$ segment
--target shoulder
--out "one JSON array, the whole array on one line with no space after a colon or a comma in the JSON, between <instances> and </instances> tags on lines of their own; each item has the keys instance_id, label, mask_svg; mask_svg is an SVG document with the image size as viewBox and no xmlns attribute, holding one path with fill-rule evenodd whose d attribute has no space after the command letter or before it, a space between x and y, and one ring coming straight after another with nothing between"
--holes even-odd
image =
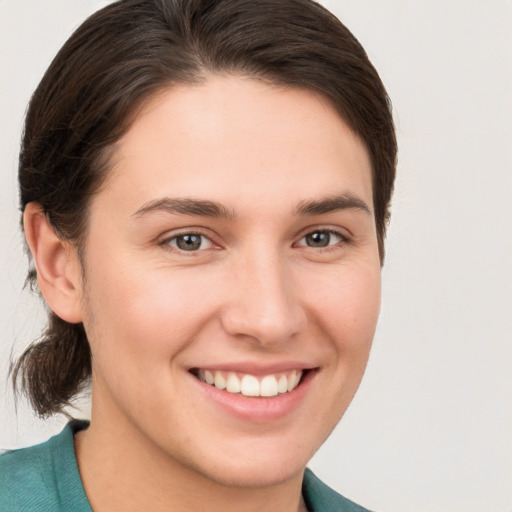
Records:
<instances>
[{"instance_id":1,"label":"shoulder","mask_svg":"<svg viewBox=\"0 0 512 512\"><path fill-rule=\"evenodd\" d=\"M52 504L57 501L57 488L54 475L54 467L51 444L51 440L41 444L31 447L8 452L0 456L0 496L0 511L53 510Z\"/></svg>"},{"instance_id":2,"label":"shoulder","mask_svg":"<svg viewBox=\"0 0 512 512\"><path fill-rule=\"evenodd\" d=\"M370 512L369 510L362 507L342 496L318 479L311 470L306 469L303 484L303 495L309 510L312 512Z\"/></svg>"},{"instance_id":3,"label":"shoulder","mask_svg":"<svg viewBox=\"0 0 512 512\"><path fill-rule=\"evenodd\" d=\"M54 511L69 510L72 505L77 512L90 511L80 478L74 452L73 437L74 431L85 427L87 423L74 421L67 425L62 432L44 443L27 448L7 452L0 456L0 512L17 512L37 510Z\"/></svg>"}]
</instances>

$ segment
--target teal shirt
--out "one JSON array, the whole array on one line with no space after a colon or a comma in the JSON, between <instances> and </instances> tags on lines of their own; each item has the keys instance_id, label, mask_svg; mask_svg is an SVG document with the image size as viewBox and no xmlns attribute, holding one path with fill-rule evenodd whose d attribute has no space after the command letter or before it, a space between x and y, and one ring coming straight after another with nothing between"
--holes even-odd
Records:
<instances>
[{"instance_id":1,"label":"teal shirt","mask_svg":"<svg viewBox=\"0 0 512 512\"><path fill-rule=\"evenodd\" d=\"M8 452L0 456L0 512L32 512L36 511L51 512L92 512L91 508L81 481L74 450L73 436L75 432L87 427L87 422L75 421L69 423L62 432L44 443L31 447ZM306 470L303 483L303 495L310 512L370 512L346 499L321 482L310 470Z\"/></svg>"}]
</instances>

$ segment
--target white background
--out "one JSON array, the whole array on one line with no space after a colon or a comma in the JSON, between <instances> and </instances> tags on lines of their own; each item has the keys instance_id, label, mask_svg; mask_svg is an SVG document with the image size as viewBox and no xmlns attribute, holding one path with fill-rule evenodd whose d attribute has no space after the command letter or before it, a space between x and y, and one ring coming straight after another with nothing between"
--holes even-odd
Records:
<instances>
[{"instance_id":1,"label":"white background","mask_svg":"<svg viewBox=\"0 0 512 512\"><path fill-rule=\"evenodd\" d=\"M323 2L357 35L379 71L393 100L400 145L399 173L388 240L388 255L383 274L383 308L373 353L360 392L336 431L311 463L312 468L337 490L368 507L384 512L512 512L512 0L433 0L426 2L399 0L335 0ZM16 177L17 154L24 111L30 95L56 51L86 15L108 2L95 0L0 0L0 448L10 448L40 442L59 430L65 420L37 421L22 401L16 415L6 376L10 357L18 354L40 332L45 313L28 291L22 291L26 266L18 223Z\"/></svg>"}]
</instances>

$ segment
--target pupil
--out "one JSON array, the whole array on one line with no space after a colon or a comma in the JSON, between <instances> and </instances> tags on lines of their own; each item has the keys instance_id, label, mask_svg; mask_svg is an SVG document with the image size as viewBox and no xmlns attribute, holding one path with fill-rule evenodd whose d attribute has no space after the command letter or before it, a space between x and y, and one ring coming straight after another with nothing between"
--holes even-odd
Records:
<instances>
[{"instance_id":1,"label":"pupil","mask_svg":"<svg viewBox=\"0 0 512 512\"><path fill-rule=\"evenodd\" d=\"M186 251L190 251L199 249L201 245L201 235L183 235L178 237L176 243L179 248Z\"/></svg>"},{"instance_id":2,"label":"pupil","mask_svg":"<svg viewBox=\"0 0 512 512\"><path fill-rule=\"evenodd\" d=\"M326 232L315 232L307 235L306 240L308 245L314 247L325 247L329 245L330 239L330 234Z\"/></svg>"}]
</instances>

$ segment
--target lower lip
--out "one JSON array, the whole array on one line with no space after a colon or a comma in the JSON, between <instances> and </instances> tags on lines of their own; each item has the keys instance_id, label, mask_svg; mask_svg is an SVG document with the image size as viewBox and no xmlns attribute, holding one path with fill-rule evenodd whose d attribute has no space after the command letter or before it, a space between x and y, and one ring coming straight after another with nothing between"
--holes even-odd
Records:
<instances>
[{"instance_id":1,"label":"lower lip","mask_svg":"<svg viewBox=\"0 0 512 512\"><path fill-rule=\"evenodd\" d=\"M190 375L199 387L201 392L205 394L208 401L216 405L229 414L237 418L248 422L257 423L266 423L278 420L284 418L298 409L304 399L317 372L316 370L309 370L304 376L298 386L290 392L279 394L273 397L247 397L243 395L230 393L224 390L220 390L213 386L203 382L191 374Z\"/></svg>"}]
</instances>

